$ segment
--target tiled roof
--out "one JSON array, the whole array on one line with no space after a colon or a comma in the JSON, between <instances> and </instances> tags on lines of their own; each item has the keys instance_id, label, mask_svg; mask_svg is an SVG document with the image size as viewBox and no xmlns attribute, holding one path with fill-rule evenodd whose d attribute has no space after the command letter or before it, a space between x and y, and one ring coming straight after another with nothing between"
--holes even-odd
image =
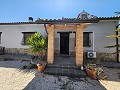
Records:
<instances>
[{"instance_id":1,"label":"tiled roof","mask_svg":"<svg viewBox=\"0 0 120 90\"><path fill-rule=\"evenodd\" d=\"M112 17L98 17L99 20L120 20L120 16L114 16Z\"/></svg>"},{"instance_id":2,"label":"tiled roof","mask_svg":"<svg viewBox=\"0 0 120 90\"><path fill-rule=\"evenodd\" d=\"M6 23L0 23L0 25L11 25L24 24L35 24L35 22L8 22Z\"/></svg>"},{"instance_id":3,"label":"tiled roof","mask_svg":"<svg viewBox=\"0 0 120 90\"><path fill-rule=\"evenodd\" d=\"M112 17L98 17L92 18L88 19L90 18L85 19L75 18L69 18L55 19L39 19L34 22L12 22L4 23L0 23L0 25L11 25L24 24L56 24L69 23L98 23L100 19L101 20L120 20L120 16L116 16Z\"/></svg>"},{"instance_id":4,"label":"tiled roof","mask_svg":"<svg viewBox=\"0 0 120 90\"><path fill-rule=\"evenodd\" d=\"M44 20L42 19L36 20L37 25L38 24L43 24L41 23L46 24L52 24L50 23L55 24L68 23L96 23L100 21L97 19L83 19L85 20L74 18L63 18L61 19L48 19L50 20L46 19Z\"/></svg>"}]
</instances>

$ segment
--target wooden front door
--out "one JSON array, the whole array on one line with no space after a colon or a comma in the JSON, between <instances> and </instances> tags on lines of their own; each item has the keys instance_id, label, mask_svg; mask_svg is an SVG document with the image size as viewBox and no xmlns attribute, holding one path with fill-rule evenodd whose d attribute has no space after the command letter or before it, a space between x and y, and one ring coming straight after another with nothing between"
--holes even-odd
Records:
<instances>
[{"instance_id":1,"label":"wooden front door","mask_svg":"<svg viewBox=\"0 0 120 90\"><path fill-rule=\"evenodd\" d=\"M61 32L60 35L60 54L70 55L69 54L69 33L65 32Z\"/></svg>"}]
</instances>

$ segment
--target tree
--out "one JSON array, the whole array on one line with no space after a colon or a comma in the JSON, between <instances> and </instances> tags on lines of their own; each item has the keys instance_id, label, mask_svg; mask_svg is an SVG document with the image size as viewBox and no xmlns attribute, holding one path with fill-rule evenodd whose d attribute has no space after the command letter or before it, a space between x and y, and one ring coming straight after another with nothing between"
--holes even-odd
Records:
<instances>
[{"instance_id":1,"label":"tree","mask_svg":"<svg viewBox=\"0 0 120 90\"><path fill-rule=\"evenodd\" d=\"M106 46L106 48L116 48L116 52L113 53L117 55L117 62L119 62L119 56L120 50L119 49L120 45L118 39L119 37L120 39L120 32L119 34L120 30L120 27L119 29L120 24L117 26L116 27L115 33L117 34L110 35L105 37L110 38L116 38L116 44L114 45Z\"/></svg>"},{"instance_id":2,"label":"tree","mask_svg":"<svg viewBox=\"0 0 120 90\"><path fill-rule=\"evenodd\" d=\"M46 55L47 55L47 41L48 41L47 37L44 37L39 33L38 32L36 33L30 37L29 37L27 42L30 47L32 51L32 53L36 54L41 57L42 60L44 60Z\"/></svg>"}]
</instances>

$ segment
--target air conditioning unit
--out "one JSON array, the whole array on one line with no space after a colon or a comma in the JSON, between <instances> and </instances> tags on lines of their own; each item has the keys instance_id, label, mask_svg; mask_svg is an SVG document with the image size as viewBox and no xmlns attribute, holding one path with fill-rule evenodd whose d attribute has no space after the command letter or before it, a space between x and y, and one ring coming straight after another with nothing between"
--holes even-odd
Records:
<instances>
[{"instance_id":1,"label":"air conditioning unit","mask_svg":"<svg viewBox=\"0 0 120 90\"><path fill-rule=\"evenodd\" d=\"M96 58L96 52L87 52L87 58Z\"/></svg>"}]
</instances>

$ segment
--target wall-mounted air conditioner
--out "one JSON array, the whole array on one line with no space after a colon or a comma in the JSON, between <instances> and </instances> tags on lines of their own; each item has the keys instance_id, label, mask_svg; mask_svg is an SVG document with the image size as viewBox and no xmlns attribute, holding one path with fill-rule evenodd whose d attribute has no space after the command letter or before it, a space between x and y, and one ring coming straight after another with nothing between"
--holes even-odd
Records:
<instances>
[{"instance_id":1,"label":"wall-mounted air conditioner","mask_svg":"<svg viewBox=\"0 0 120 90\"><path fill-rule=\"evenodd\" d=\"M87 52L87 58L96 58L96 52Z\"/></svg>"}]
</instances>

